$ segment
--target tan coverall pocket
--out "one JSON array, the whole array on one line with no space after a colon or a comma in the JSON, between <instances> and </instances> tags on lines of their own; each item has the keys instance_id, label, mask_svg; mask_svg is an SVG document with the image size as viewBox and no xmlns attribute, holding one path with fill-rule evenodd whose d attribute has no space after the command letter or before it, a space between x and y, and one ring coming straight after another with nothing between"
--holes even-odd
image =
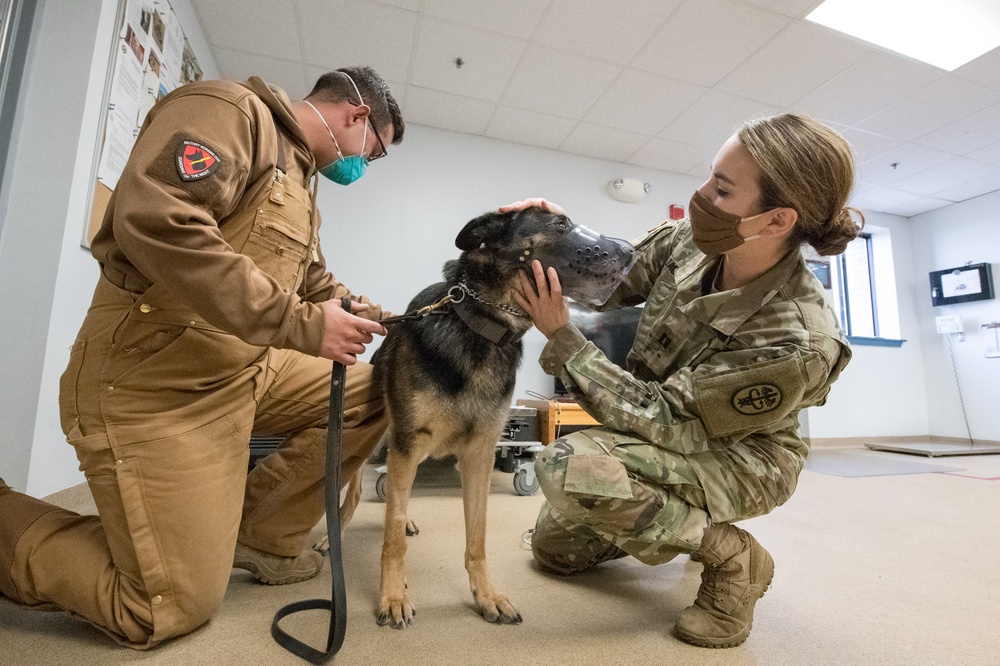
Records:
<instances>
[{"instance_id":1,"label":"tan coverall pocket","mask_svg":"<svg viewBox=\"0 0 1000 666\"><path fill-rule=\"evenodd\" d=\"M283 215L263 207L258 212L251 231L242 252L251 258L258 267L283 287L291 289L297 286L300 271L308 252L310 240L310 229L306 226L293 223Z\"/></svg>"},{"instance_id":2,"label":"tan coverall pocket","mask_svg":"<svg viewBox=\"0 0 1000 666\"><path fill-rule=\"evenodd\" d=\"M78 383L83 364L84 354L86 347L86 339L77 339L72 346L70 357L67 367L60 377L59 390L59 403L61 427L64 434L68 434L79 421L79 410L77 398L78 388Z\"/></svg>"}]
</instances>

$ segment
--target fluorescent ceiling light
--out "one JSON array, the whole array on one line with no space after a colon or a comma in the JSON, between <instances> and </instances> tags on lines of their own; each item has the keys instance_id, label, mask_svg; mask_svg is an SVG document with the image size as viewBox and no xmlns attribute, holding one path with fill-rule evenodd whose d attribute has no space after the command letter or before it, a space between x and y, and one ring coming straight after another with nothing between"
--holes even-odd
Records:
<instances>
[{"instance_id":1,"label":"fluorescent ceiling light","mask_svg":"<svg viewBox=\"0 0 1000 666\"><path fill-rule=\"evenodd\" d=\"M826 0L805 18L811 21L950 71L1000 46L1000 0Z\"/></svg>"}]
</instances>

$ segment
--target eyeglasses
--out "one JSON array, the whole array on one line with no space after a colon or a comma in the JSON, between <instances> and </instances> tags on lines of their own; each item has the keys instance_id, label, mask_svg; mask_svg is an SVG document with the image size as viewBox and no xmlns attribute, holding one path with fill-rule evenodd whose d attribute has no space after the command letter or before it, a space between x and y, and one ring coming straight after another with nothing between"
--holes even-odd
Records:
<instances>
[{"instance_id":1,"label":"eyeglasses","mask_svg":"<svg viewBox=\"0 0 1000 666\"><path fill-rule=\"evenodd\" d=\"M379 152L374 153L367 158L369 162L373 162L386 156L387 155L387 151L378 131L369 114L368 119L377 142L379 147Z\"/></svg>"}]
</instances>

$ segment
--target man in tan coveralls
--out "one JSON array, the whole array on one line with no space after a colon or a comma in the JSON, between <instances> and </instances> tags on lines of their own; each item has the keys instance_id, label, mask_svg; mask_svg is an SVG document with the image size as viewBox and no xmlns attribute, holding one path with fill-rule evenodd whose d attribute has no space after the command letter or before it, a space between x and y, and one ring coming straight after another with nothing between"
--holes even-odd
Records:
<instances>
[{"instance_id":1,"label":"man in tan coveralls","mask_svg":"<svg viewBox=\"0 0 1000 666\"><path fill-rule=\"evenodd\" d=\"M371 389L371 367L356 361L375 334L384 334L381 308L361 297L349 314L339 300L352 293L328 272L319 245L319 217L315 200L317 172L346 185L361 175L369 162L385 155L385 144L401 142L404 127L399 108L382 79L370 68L348 68L323 75L305 101L291 103L285 93L255 77L244 83L216 81L185 85L150 110L91 249L101 265L101 277L60 385L61 424L79 459L101 516L81 516L16 492L0 482L0 593L33 609L64 609L89 621L122 644L141 650L199 627L219 608L234 564L266 583L283 584L311 578L322 568L322 556L305 548L307 536L324 512L325 441L332 360L348 365L345 399L342 478L349 479L369 455L386 427L382 401ZM281 446L247 474L250 434L286 436Z\"/></svg>"}]
</instances>

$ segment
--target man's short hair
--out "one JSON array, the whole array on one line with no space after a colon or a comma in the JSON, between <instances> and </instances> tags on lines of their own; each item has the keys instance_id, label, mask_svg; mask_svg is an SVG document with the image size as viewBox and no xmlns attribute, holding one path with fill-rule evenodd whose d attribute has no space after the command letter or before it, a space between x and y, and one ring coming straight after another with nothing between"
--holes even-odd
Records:
<instances>
[{"instance_id":1,"label":"man's short hair","mask_svg":"<svg viewBox=\"0 0 1000 666\"><path fill-rule=\"evenodd\" d=\"M355 88L344 74L347 74L357 87L363 98L363 103L370 107L372 121L381 130L391 124L394 130L392 144L399 144L403 137L405 126L399 107L384 80L372 68L364 66L342 68L326 73L320 77L306 99L335 103L346 101L356 104L361 104L362 100L357 99Z\"/></svg>"}]
</instances>

